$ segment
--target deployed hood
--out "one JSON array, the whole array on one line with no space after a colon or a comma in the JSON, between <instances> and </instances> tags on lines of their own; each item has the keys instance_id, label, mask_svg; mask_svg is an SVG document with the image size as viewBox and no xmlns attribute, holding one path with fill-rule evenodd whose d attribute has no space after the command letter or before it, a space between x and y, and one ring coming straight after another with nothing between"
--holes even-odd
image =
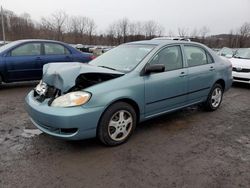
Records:
<instances>
[{"instance_id":1,"label":"deployed hood","mask_svg":"<svg viewBox=\"0 0 250 188\"><path fill-rule=\"evenodd\" d=\"M238 67L246 69L250 69L250 59L245 59L235 58L231 58L229 59L232 64L233 67Z\"/></svg>"},{"instance_id":2,"label":"deployed hood","mask_svg":"<svg viewBox=\"0 0 250 188\"><path fill-rule=\"evenodd\" d=\"M87 64L79 63L52 63L44 65L43 70L43 82L51 86L53 86L59 89L63 92L66 92L74 86L75 86L77 78L80 76L85 75L91 75L91 77L98 77L100 75L111 75L115 77L114 75L116 75L116 77L123 75L124 75L124 73L117 71L112 70L105 68L95 66ZM85 78L85 82L89 80ZM106 80L108 80L107 77Z\"/></svg>"}]
</instances>

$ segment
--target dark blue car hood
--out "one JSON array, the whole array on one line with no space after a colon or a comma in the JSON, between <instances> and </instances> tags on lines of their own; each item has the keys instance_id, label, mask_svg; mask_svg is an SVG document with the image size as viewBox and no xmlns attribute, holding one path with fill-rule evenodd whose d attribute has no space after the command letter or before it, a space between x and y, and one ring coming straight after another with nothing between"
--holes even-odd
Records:
<instances>
[{"instance_id":1,"label":"dark blue car hood","mask_svg":"<svg viewBox=\"0 0 250 188\"><path fill-rule=\"evenodd\" d=\"M69 62L71 63L51 63L44 65L43 70L43 82L51 86L53 86L59 89L63 92L67 91L75 85L76 78L80 75L82 74L89 73L112 74L117 75L121 75L125 74L123 73L105 68L95 66L88 64Z\"/></svg>"}]
</instances>

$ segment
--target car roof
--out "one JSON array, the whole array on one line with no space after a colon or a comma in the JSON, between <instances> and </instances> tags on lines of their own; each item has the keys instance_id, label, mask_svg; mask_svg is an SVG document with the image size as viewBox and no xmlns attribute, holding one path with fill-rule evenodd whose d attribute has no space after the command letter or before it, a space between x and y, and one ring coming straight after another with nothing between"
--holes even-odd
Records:
<instances>
[{"instance_id":1,"label":"car roof","mask_svg":"<svg viewBox=\"0 0 250 188\"><path fill-rule=\"evenodd\" d=\"M61 43L66 44L64 42L52 40L42 39L24 39L20 40L14 41L18 43L33 42L50 42Z\"/></svg>"},{"instance_id":2,"label":"car roof","mask_svg":"<svg viewBox=\"0 0 250 188\"><path fill-rule=\"evenodd\" d=\"M172 44L197 44L201 45L200 43L188 41L177 40L163 39L160 40L154 39L150 40L146 40L133 42L127 43L126 44L142 45L156 45L158 46Z\"/></svg>"}]
</instances>

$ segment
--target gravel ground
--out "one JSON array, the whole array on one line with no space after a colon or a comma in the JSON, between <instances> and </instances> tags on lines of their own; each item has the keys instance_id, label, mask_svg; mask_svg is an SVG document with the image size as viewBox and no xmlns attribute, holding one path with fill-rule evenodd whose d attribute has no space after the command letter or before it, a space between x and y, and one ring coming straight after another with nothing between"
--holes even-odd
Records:
<instances>
[{"instance_id":1,"label":"gravel ground","mask_svg":"<svg viewBox=\"0 0 250 188\"><path fill-rule=\"evenodd\" d=\"M102 145L95 139L73 142L62 141L44 134L40 134L31 123L24 109L24 96L37 84L33 82L0 85L0 188L11 187L130 187L198 187L223 187L227 188L234 187L250 187L250 86L239 84L235 85L226 93L221 107L215 112L206 112L195 106L145 122L139 125L130 140L126 144L116 147L106 147Z\"/></svg>"}]
</instances>

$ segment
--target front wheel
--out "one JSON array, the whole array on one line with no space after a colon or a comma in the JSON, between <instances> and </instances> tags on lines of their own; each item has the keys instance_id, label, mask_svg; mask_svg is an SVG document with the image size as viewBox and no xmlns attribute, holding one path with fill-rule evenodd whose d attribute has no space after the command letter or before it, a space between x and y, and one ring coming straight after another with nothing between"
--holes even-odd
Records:
<instances>
[{"instance_id":1,"label":"front wheel","mask_svg":"<svg viewBox=\"0 0 250 188\"><path fill-rule=\"evenodd\" d=\"M209 111L214 111L218 109L222 101L223 95L223 89L221 85L216 83L212 88L206 101L204 104L205 109Z\"/></svg>"},{"instance_id":2,"label":"front wheel","mask_svg":"<svg viewBox=\"0 0 250 188\"><path fill-rule=\"evenodd\" d=\"M101 118L98 127L97 131L97 135L100 141L106 145L113 146L121 144L127 141L135 129L137 120L136 119L136 113L133 107L130 105L126 103L122 102L117 102L109 107L104 113Z\"/></svg>"}]
</instances>

